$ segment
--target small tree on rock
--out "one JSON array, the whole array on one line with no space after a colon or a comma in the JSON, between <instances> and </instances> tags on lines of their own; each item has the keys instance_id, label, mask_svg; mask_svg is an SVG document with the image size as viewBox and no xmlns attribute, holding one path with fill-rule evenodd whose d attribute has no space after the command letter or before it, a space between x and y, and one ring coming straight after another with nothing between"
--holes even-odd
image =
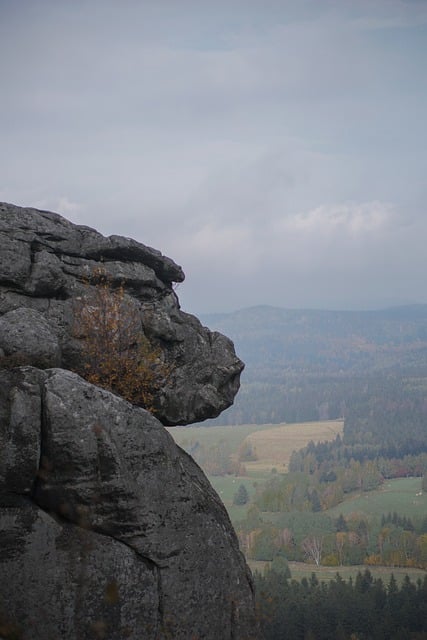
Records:
<instances>
[{"instance_id":1,"label":"small tree on rock","mask_svg":"<svg viewBox=\"0 0 427 640\"><path fill-rule=\"evenodd\" d=\"M123 286L113 288L111 281L102 269L93 273L96 285L87 287L87 293L77 300L74 307L74 318L73 335L84 342L80 364L74 370L91 383L118 394L135 405L154 411L153 402L156 394L165 382L171 370L163 361L161 351L152 346L143 332L140 313L136 303L126 295Z\"/></svg>"}]
</instances>

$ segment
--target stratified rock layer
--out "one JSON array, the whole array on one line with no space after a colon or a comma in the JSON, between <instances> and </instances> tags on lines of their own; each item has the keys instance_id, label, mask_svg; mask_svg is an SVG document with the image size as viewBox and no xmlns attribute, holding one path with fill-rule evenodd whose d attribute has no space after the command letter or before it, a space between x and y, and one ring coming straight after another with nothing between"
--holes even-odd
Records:
<instances>
[{"instance_id":1,"label":"stratified rock layer","mask_svg":"<svg viewBox=\"0 0 427 640\"><path fill-rule=\"evenodd\" d=\"M105 238L91 229L76 226L54 214L0 204L0 365L0 486L0 638L8 640L171 640L251 640L257 638L251 578L225 509L200 468L174 442L161 423L148 412L83 380L69 369L83 348L71 333L73 301L91 286L91 272L101 264L112 281L124 286L129 299L139 309L144 331L174 366L168 385L155 400L163 423L184 423L214 415L233 400L242 366L229 340L202 327L197 319L181 312L171 282L183 280L182 269L156 251L120 237Z\"/></svg>"},{"instance_id":2,"label":"stratified rock layer","mask_svg":"<svg viewBox=\"0 0 427 640\"><path fill-rule=\"evenodd\" d=\"M184 275L180 267L159 252L133 240L117 236L105 237L89 227L75 225L57 214L0 203L0 316L11 311L19 310L21 324L31 325L35 318L26 309L39 312L43 317L38 320L39 327L32 337L26 332L26 353L32 350L34 359L29 362L39 365L40 347L41 323L46 325L44 331L49 333L50 354L47 361L52 366L73 368L80 358L82 345L73 334L73 315L76 299L88 292L93 285L93 275L101 268L113 285L123 286L127 296L140 316L143 329L150 342L163 353L164 360L171 365L171 373L154 400L157 418L167 425L185 424L216 416L231 404L238 389L242 363L236 356L233 345L229 339L202 326L197 318L181 311L172 283L183 281ZM0 326L0 350L16 352L20 344L18 335L13 342L10 335L4 338L6 328Z\"/></svg>"}]
</instances>

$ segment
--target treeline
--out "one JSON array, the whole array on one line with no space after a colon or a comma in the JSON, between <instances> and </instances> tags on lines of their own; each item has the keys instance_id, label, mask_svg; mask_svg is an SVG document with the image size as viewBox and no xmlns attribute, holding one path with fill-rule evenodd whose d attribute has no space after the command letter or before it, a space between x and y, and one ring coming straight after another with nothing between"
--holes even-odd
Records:
<instances>
[{"instance_id":1,"label":"treeline","mask_svg":"<svg viewBox=\"0 0 427 640\"><path fill-rule=\"evenodd\" d=\"M419 476L424 473L426 454L422 448L407 454L407 448L404 444L403 448L393 447L383 447L377 444L367 444L363 442L347 445L339 435L334 441L314 443L310 442L307 446L293 453L290 462L290 470L311 473L321 470L327 475L333 466L348 467L354 462L362 463L377 459L379 468L384 478L393 478L411 475Z\"/></svg>"},{"instance_id":2,"label":"treeline","mask_svg":"<svg viewBox=\"0 0 427 640\"><path fill-rule=\"evenodd\" d=\"M420 453L416 455L405 455L400 458L377 457L379 453L385 453L380 448L367 445L344 446L339 435L334 442L310 443L304 448L292 454L289 465L289 473L278 480L272 479L258 498L258 505L265 510L284 510L280 508L263 508L274 494L281 501L288 495L286 507L310 509L314 511L328 509L340 503L346 495L356 491L368 492L377 488L387 479L407 477L423 477L427 470L427 453ZM305 486L304 502L301 502L301 490L289 493L289 486L297 483L301 475L301 486Z\"/></svg>"},{"instance_id":3,"label":"treeline","mask_svg":"<svg viewBox=\"0 0 427 640\"><path fill-rule=\"evenodd\" d=\"M272 568L263 575L256 572L254 576L256 591L257 610L264 640L385 640L427 640L427 577L414 583L407 576L400 587L393 576L386 586L380 578L374 579L369 570L358 574L355 580L345 581L338 575L328 583L318 581L314 574L309 580L303 578L301 582L290 580L286 572Z\"/></svg>"},{"instance_id":4,"label":"treeline","mask_svg":"<svg viewBox=\"0 0 427 640\"><path fill-rule=\"evenodd\" d=\"M370 446L380 451L376 454L386 457L401 457L405 455L427 451L427 379L423 377L402 377L390 376L386 378L378 377L371 380L356 394L352 395L345 413L344 438L344 443L348 445L359 445L363 443L366 447Z\"/></svg>"},{"instance_id":5,"label":"treeline","mask_svg":"<svg viewBox=\"0 0 427 640\"><path fill-rule=\"evenodd\" d=\"M424 397L427 383L427 305L367 312L351 312L304 310L291 310L267 307L244 309L231 314L205 316L206 324L233 338L237 352L246 364L240 392L233 406L222 414L213 424L258 424L335 419L349 416L348 411L357 412L357 405L364 402L369 395L401 402L402 394L398 389L424 386ZM422 413L422 407L418 406L417 411Z\"/></svg>"},{"instance_id":6,"label":"treeline","mask_svg":"<svg viewBox=\"0 0 427 640\"><path fill-rule=\"evenodd\" d=\"M406 477L423 477L427 468L427 453L395 459L378 458L364 460L361 453L360 460L353 457L354 450L341 445L341 440L338 436L335 442L315 444L311 442L308 446L292 454L288 474L273 474L270 480L258 488L254 501L261 511L277 512L297 510L302 511L323 511L335 506L342 502L346 495L355 492L368 492L378 488L387 479ZM424 488L421 482L420 489Z\"/></svg>"},{"instance_id":7,"label":"treeline","mask_svg":"<svg viewBox=\"0 0 427 640\"><path fill-rule=\"evenodd\" d=\"M218 424L272 424L341 419L345 420L344 440L347 445L362 443L381 449L386 457L395 457L427 450L427 361L425 367L417 367L406 372L396 369L391 372L378 371L366 372L363 376L339 372L333 374L320 372L315 374L308 369L304 371L283 371L270 381L253 380L249 382L243 374L241 388L233 406L224 412L215 421L207 421L205 425Z\"/></svg>"},{"instance_id":8,"label":"treeline","mask_svg":"<svg viewBox=\"0 0 427 640\"><path fill-rule=\"evenodd\" d=\"M276 512L292 511L292 510L317 512L326 510L339 504L344 500L345 494L349 494L355 491L371 491L381 485L383 478L375 463L370 461L362 464L356 461L351 461L347 467L332 466L327 472L320 470L309 473L303 470L299 472L290 472L284 475L274 476L260 488L254 499L261 511Z\"/></svg>"},{"instance_id":9,"label":"treeline","mask_svg":"<svg viewBox=\"0 0 427 640\"><path fill-rule=\"evenodd\" d=\"M285 369L279 372L271 379L258 379L261 372L257 370L252 372L244 372L240 390L232 407L223 412L219 418L207 421L206 425L265 424L293 423L310 421L339 419L343 417L345 406L344 401L358 383L356 379L345 374L333 375L320 373L314 376L309 372L302 374Z\"/></svg>"},{"instance_id":10,"label":"treeline","mask_svg":"<svg viewBox=\"0 0 427 640\"><path fill-rule=\"evenodd\" d=\"M427 517L412 519L395 514L384 514L373 519L362 516L345 517L341 515L335 520L326 514L303 512L280 513L274 518L274 522L263 520L261 512L255 505L248 509L246 519L236 524L236 528L242 550L249 559L264 561L272 561L276 558L282 556L290 560L328 566L336 566L355 565L417 567L427 569Z\"/></svg>"}]
</instances>

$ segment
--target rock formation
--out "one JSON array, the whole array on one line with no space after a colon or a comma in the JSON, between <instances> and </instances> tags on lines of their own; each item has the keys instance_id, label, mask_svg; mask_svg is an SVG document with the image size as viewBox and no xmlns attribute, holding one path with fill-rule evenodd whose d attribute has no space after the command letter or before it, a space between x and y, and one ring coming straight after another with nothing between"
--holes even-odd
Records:
<instances>
[{"instance_id":1,"label":"rock formation","mask_svg":"<svg viewBox=\"0 0 427 640\"><path fill-rule=\"evenodd\" d=\"M113 285L122 286L139 313L145 335L164 353L166 361L173 364L172 374L156 398L156 416L166 425L186 424L216 416L231 404L239 387L239 377L244 364L236 357L231 341L217 332L210 332L193 316L181 311L172 284L184 280L182 269L159 252L130 239L117 236L104 237L93 229L73 224L57 214L0 203L0 316L18 309L20 330L5 315L0 331L0 348L8 354L47 347L45 336L53 350L51 364L69 369L79 360L81 346L72 334L74 302L93 285L92 276L101 267Z\"/></svg>"},{"instance_id":2,"label":"rock formation","mask_svg":"<svg viewBox=\"0 0 427 640\"><path fill-rule=\"evenodd\" d=\"M0 523L0 638L30 640L142 639L147 640L251 640L257 637L253 605L252 581L225 509L200 468L176 445L157 417L113 394L87 382L70 370L83 348L72 331L73 301L94 284L90 275L99 263L137 306L145 334L161 349L167 363L174 363L172 374L156 398L156 412L163 424L180 424L214 416L231 403L238 387L242 367L228 338L202 327L197 319L181 311L171 283L184 280L182 270L169 259L135 241L115 236L106 238L90 228L74 225L56 214L0 204L0 363Z\"/></svg>"}]
</instances>

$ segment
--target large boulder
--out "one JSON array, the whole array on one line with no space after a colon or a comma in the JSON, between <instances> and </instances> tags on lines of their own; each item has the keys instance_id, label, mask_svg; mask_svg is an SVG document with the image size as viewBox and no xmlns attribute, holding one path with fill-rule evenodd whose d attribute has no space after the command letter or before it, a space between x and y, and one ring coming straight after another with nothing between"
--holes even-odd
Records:
<instances>
[{"instance_id":1,"label":"large boulder","mask_svg":"<svg viewBox=\"0 0 427 640\"><path fill-rule=\"evenodd\" d=\"M196 318L181 311L172 285L184 278L181 268L155 250L119 236L105 238L90 228L74 225L56 214L0 204L0 640L141 640L256 640L257 633L251 577L224 506L195 461L176 445L163 425L186 423L214 416L233 401L243 366L228 339L203 327ZM99 270L112 288L117 288L137 315L139 330L169 368L166 382L153 399L158 418L116 395L89 383L72 371L84 354L85 342L75 327L79 301L99 290Z\"/></svg>"},{"instance_id":2,"label":"large boulder","mask_svg":"<svg viewBox=\"0 0 427 640\"><path fill-rule=\"evenodd\" d=\"M171 373L155 394L154 403L157 417L166 425L185 424L215 417L232 403L238 388L243 364L236 356L232 342L227 338L202 326L198 319L181 310L172 284L184 281L182 268L158 251L133 240L117 236L105 237L89 227L75 225L57 214L3 203L0 207L0 316L4 315L3 334L11 311L17 311L21 317L26 313L21 309L30 309L43 315L43 334L48 332L50 349L46 366L60 366L66 369L74 369L81 358L84 345L73 330L76 302L96 285L96 275L102 269L112 286L123 287L125 294L139 315L144 335L161 354ZM32 342L35 347L34 333L41 334L42 327L38 321L39 327L33 334ZM15 351L22 347L18 340ZM33 364L40 365L36 357ZM57 348L52 348L56 340Z\"/></svg>"},{"instance_id":3,"label":"large boulder","mask_svg":"<svg viewBox=\"0 0 427 640\"><path fill-rule=\"evenodd\" d=\"M62 639L67 640L105 639L184 640L248 640L257 638L251 579L224 507L199 468L150 413L88 383L74 373L58 369L39 370L28 366L0 372L0 636L28 640Z\"/></svg>"},{"instance_id":4,"label":"large boulder","mask_svg":"<svg viewBox=\"0 0 427 640\"><path fill-rule=\"evenodd\" d=\"M57 336L52 332L49 324L41 313L31 308L20 307L0 316L0 348L9 361L18 364L20 359L27 364L29 363L44 368L58 366L61 359L60 348Z\"/></svg>"}]
</instances>

